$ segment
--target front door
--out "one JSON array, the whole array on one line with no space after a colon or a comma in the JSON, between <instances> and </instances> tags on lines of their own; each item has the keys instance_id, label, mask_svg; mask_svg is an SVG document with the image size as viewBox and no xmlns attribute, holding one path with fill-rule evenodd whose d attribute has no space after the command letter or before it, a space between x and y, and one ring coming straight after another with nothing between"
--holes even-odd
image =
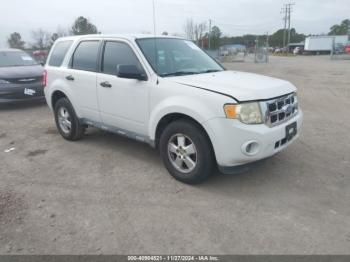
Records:
<instances>
[{"instance_id":1,"label":"front door","mask_svg":"<svg viewBox=\"0 0 350 262\"><path fill-rule=\"evenodd\" d=\"M101 66L101 72L97 74L97 87L99 107L103 123L108 126L112 126L123 130L142 135L147 135L146 123L149 116L149 82L134 79L118 78L116 75L118 65L135 65L143 70L141 63L137 56L131 47L127 42L119 41L106 41L103 48Z\"/></svg>"}]
</instances>

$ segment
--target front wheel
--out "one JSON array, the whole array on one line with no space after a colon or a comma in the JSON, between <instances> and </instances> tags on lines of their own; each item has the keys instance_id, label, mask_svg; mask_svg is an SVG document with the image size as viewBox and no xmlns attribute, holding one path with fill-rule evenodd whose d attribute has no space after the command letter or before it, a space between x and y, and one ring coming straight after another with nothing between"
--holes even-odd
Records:
<instances>
[{"instance_id":1,"label":"front wheel","mask_svg":"<svg viewBox=\"0 0 350 262\"><path fill-rule=\"evenodd\" d=\"M190 184L197 184L203 182L213 172L215 165L215 159L209 139L203 130L197 124L187 120L178 120L169 124L162 133L159 146L160 151L164 164L171 175L176 179L182 182Z\"/></svg>"}]
</instances>

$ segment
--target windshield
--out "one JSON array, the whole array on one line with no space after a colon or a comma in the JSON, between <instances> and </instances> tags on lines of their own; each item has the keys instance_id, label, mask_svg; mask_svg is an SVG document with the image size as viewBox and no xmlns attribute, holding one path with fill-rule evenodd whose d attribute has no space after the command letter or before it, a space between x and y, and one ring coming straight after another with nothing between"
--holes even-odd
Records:
<instances>
[{"instance_id":1,"label":"windshield","mask_svg":"<svg viewBox=\"0 0 350 262\"><path fill-rule=\"evenodd\" d=\"M209 56L191 41L181 39L161 38L147 38L143 39L138 39L137 42L141 50L146 58L158 75L163 77L170 76L187 75L222 71L224 70L216 61Z\"/></svg>"},{"instance_id":2,"label":"windshield","mask_svg":"<svg viewBox=\"0 0 350 262\"><path fill-rule=\"evenodd\" d=\"M0 51L0 67L5 67L22 66L26 66L37 65L38 63L30 56L26 53L21 51Z\"/></svg>"}]
</instances>

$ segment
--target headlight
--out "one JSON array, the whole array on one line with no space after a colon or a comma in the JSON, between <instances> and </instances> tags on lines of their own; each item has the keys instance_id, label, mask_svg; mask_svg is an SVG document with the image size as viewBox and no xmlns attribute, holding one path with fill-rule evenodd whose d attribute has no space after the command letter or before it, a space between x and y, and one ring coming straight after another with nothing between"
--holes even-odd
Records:
<instances>
[{"instance_id":1,"label":"headlight","mask_svg":"<svg viewBox=\"0 0 350 262\"><path fill-rule=\"evenodd\" d=\"M298 97L296 91L293 95L294 103L296 103L297 105L298 101Z\"/></svg>"},{"instance_id":2,"label":"headlight","mask_svg":"<svg viewBox=\"0 0 350 262\"><path fill-rule=\"evenodd\" d=\"M0 79L0 84L8 84L11 83L5 80L1 79Z\"/></svg>"},{"instance_id":3,"label":"headlight","mask_svg":"<svg viewBox=\"0 0 350 262\"><path fill-rule=\"evenodd\" d=\"M259 103L257 102L248 102L250 103L234 104L227 104L224 106L224 110L227 118L233 119L237 119L246 124L259 124L263 123L263 119Z\"/></svg>"}]
</instances>

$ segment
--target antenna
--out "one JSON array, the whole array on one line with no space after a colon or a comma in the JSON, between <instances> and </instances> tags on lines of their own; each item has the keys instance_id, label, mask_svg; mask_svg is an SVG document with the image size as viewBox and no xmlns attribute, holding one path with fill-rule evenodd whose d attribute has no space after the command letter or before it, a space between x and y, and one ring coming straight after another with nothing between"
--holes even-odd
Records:
<instances>
[{"instance_id":1,"label":"antenna","mask_svg":"<svg viewBox=\"0 0 350 262\"><path fill-rule=\"evenodd\" d=\"M153 27L154 31L153 29L154 33L154 36L156 36L156 20L155 5L155 0L152 0L153 8L153 25L154 29Z\"/></svg>"},{"instance_id":2,"label":"antenna","mask_svg":"<svg viewBox=\"0 0 350 262\"><path fill-rule=\"evenodd\" d=\"M156 15L155 4L155 0L152 0L153 8L153 18L154 40L154 47L155 63L156 71L158 71L158 51L157 47L156 32ZM157 78L157 82L156 80L157 86L159 82L158 73L158 72L156 72Z\"/></svg>"}]
</instances>

